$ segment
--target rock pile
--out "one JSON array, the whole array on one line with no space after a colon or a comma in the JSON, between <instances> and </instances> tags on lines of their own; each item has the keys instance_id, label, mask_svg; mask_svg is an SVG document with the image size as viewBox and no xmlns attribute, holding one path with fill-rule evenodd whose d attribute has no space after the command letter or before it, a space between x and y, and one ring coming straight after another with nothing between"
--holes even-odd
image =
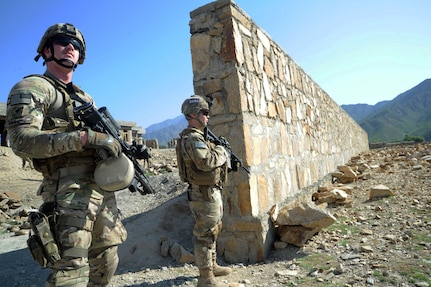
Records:
<instances>
[{"instance_id":1,"label":"rock pile","mask_svg":"<svg viewBox=\"0 0 431 287\"><path fill-rule=\"evenodd\" d=\"M272 211L273 221L276 225L280 240L274 243L275 250L287 250L290 245L301 247L304 254L316 254L315 267L303 274L300 266L292 261L287 270L275 270L272 286L281 286L289 281L282 279L288 277L294 281L327 284L334 286L395 286L390 282L397 282L397 286L431 286L431 273L425 271L431 267L431 231L431 224L429 208L431 203L431 195L429 189L431 182L431 143L418 145L394 146L386 149L373 150L353 158L345 165L339 167L332 175L332 182L322 184L312 195L312 200L316 206L309 204L295 204L283 210ZM314 227L320 221L333 216L322 213L322 209L334 215L335 220L326 226L333 224L338 227L320 228L318 233L306 221L313 221L310 216L317 207L320 212L319 217L314 219ZM301 222L293 220L302 217L308 219ZM327 258L322 261L316 257ZM415 283L410 285L407 281Z\"/></svg>"},{"instance_id":2,"label":"rock pile","mask_svg":"<svg viewBox=\"0 0 431 287\"><path fill-rule=\"evenodd\" d=\"M0 233L4 233L5 230L15 235L21 235L28 234L30 227L27 221L28 216L28 212L23 205L22 198L19 194L10 191L0 192Z\"/></svg>"}]
</instances>

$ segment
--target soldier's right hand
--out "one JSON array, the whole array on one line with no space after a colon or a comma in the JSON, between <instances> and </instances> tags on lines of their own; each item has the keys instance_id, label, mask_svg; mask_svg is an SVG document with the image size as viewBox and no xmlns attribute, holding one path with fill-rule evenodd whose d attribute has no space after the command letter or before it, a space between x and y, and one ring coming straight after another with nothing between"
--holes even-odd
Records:
<instances>
[{"instance_id":1,"label":"soldier's right hand","mask_svg":"<svg viewBox=\"0 0 431 287\"><path fill-rule=\"evenodd\" d=\"M86 131L87 135L87 139L84 145L84 148L97 149L102 149L108 152L109 156L111 157L115 157L115 158L119 156L121 152L121 146L120 144L115 138L108 134L92 131L94 130L88 129Z\"/></svg>"}]
</instances>

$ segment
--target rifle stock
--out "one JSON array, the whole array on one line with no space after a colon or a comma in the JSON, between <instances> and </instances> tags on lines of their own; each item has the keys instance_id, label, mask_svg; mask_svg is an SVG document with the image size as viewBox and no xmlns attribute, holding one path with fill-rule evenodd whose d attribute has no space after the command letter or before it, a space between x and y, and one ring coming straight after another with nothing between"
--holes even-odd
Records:
<instances>
[{"instance_id":1,"label":"rifle stock","mask_svg":"<svg viewBox=\"0 0 431 287\"><path fill-rule=\"evenodd\" d=\"M217 137L207 126L205 129L205 135L207 139L214 143L214 144L223 146L228 152L230 155L230 157L232 165L232 170L237 172L237 168L239 164L250 176L250 172L248 168L244 166L242 160L235 155L232 151L230 146L226 140L222 137Z\"/></svg>"},{"instance_id":2,"label":"rifle stock","mask_svg":"<svg viewBox=\"0 0 431 287\"><path fill-rule=\"evenodd\" d=\"M124 140L121 136L121 127L114 119L105 106L97 110L92 103L87 103L73 109L74 111L75 118L83 122L87 126L95 131L109 134L115 138L120 144L123 152L133 163L135 172L133 181L129 187L130 192L139 192L143 195L155 192L149 182L148 178L146 177L144 169L140 166L136 159L132 148Z\"/></svg>"}]
</instances>

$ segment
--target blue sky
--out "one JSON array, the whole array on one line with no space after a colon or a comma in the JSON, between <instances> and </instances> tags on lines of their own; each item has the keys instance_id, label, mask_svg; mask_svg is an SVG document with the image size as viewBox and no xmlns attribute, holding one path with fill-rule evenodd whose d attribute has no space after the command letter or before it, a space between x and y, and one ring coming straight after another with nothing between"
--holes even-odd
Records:
<instances>
[{"instance_id":1,"label":"blue sky","mask_svg":"<svg viewBox=\"0 0 431 287\"><path fill-rule=\"evenodd\" d=\"M168 0L146 1L142 0L108 1L103 2L80 0L71 1L55 0L36 1L30 0L5 0L0 2L0 30L2 41L0 48L1 79L0 84L0 102L6 102L10 88L25 75L45 72L41 59L38 63L33 61L39 41L48 26L60 22L71 22L83 32L87 45L87 57L84 64L79 66L74 75L74 82L93 96L98 106L107 106L116 120L133 121L144 128L179 115L182 101L193 94L189 25L190 11L213 1L197 0ZM236 0L237 4L290 55L292 59L340 105L365 103L373 105L382 100L391 100L401 93L413 87L431 76L431 0L363 0L359 1L337 0L270 0L266 1L250 0Z\"/></svg>"}]
</instances>

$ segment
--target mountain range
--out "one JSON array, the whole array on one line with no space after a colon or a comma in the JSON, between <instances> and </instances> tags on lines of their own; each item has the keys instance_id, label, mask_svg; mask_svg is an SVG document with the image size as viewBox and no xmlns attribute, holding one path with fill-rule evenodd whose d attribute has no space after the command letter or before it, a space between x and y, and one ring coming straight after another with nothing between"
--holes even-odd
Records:
<instances>
[{"instance_id":1,"label":"mountain range","mask_svg":"<svg viewBox=\"0 0 431 287\"><path fill-rule=\"evenodd\" d=\"M340 105L368 134L369 143L384 142L394 142L403 141L406 135L413 137L420 137L427 141L431 141L431 115L430 111L431 105L431 79L427 79L414 87L399 95L390 101L384 101L380 102L375 105L358 104L350 105Z\"/></svg>"},{"instance_id":2,"label":"mountain range","mask_svg":"<svg viewBox=\"0 0 431 287\"><path fill-rule=\"evenodd\" d=\"M411 89L397 96L392 100L379 102L375 105L361 104L341 105L341 108L347 112L368 134L369 143L386 142L393 142L402 141L406 135L413 137L420 137L427 141L431 141L431 79L427 79ZM180 132L187 126L187 122L182 114L177 117L146 127L146 133L143 139L158 139L159 147L167 147L169 141L174 138L177 138Z\"/></svg>"},{"instance_id":3,"label":"mountain range","mask_svg":"<svg viewBox=\"0 0 431 287\"><path fill-rule=\"evenodd\" d=\"M151 125L145 129L146 131L143 137L145 140L152 139L157 139L160 147L167 147L168 143L171 139L179 137L179 133L187 126L187 122L183 114L181 114L173 119L169 119L162 122Z\"/></svg>"}]
</instances>

